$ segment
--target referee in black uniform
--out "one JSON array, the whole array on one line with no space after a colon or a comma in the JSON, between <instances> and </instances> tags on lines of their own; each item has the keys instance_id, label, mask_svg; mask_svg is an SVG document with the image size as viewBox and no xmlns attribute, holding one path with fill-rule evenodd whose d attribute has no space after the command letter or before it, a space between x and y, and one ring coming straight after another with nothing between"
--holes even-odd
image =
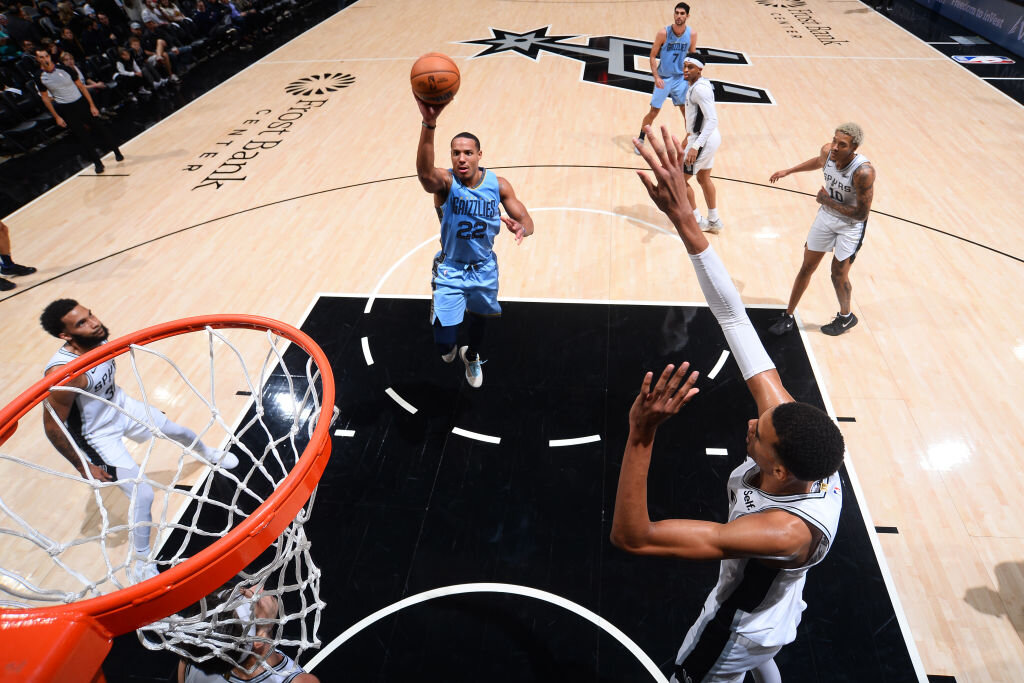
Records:
<instances>
[{"instance_id":1,"label":"referee in black uniform","mask_svg":"<svg viewBox=\"0 0 1024 683\"><path fill-rule=\"evenodd\" d=\"M75 71L62 64L56 65L47 51L41 49L34 52L41 70L35 77L36 86L44 103L59 127L68 127L85 149L87 155L93 162L96 173L104 173L104 167L93 143L93 134L98 135L105 149L112 149L116 160L121 162L124 157L99 118L99 112L86 88Z\"/></svg>"}]
</instances>

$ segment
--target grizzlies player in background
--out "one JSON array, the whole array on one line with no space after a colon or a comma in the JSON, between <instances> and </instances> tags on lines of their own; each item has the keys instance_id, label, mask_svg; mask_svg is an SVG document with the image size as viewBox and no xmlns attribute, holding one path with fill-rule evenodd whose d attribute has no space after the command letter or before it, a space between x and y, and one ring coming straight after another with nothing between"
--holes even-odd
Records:
<instances>
[{"instance_id":1,"label":"grizzlies player in background","mask_svg":"<svg viewBox=\"0 0 1024 683\"><path fill-rule=\"evenodd\" d=\"M238 465L238 458L231 453L206 446L192 430L170 421L159 409L128 396L116 383L115 361L111 359L100 364L63 385L83 390L86 394L64 391L51 391L47 401L62 424L56 423L49 410L44 411L44 433L57 451L72 464L84 478L104 482L114 480L131 501L134 556L130 563L132 579L141 581L157 575L156 565L150 558L150 536L154 490L122 442L125 437L141 443L153 435L145 426L151 422L169 439L189 450L200 461L230 469ZM83 354L107 342L109 331L90 310L71 299L58 299L47 305L40 318L41 325L50 334L65 342L44 367L47 376Z\"/></svg>"},{"instance_id":2,"label":"grizzlies player in background","mask_svg":"<svg viewBox=\"0 0 1024 683\"><path fill-rule=\"evenodd\" d=\"M696 32L686 25L690 9L688 4L681 2L675 6L673 23L658 32L652 45L650 56L650 64L655 83L650 105L650 110L643 120L639 138L642 143L645 137L644 127L652 125L667 97L671 95L673 103L679 107L685 122L685 100L688 84L683 75L684 60L688 53L693 53L696 49Z\"/></svg>"},{"instance_id":3,"label":"grizzlies player in background","mask_svg":"<svg viewBox=\"0 0 1024 683\"><path fill-rule=\"evenodd\" d=\"M450 145L452 167L446 170L434 167L434 131L439 114L445 105L429 105L416 98L422 117L422 123L416 158L417 174L423 189L435 195L435 206L441 209L441 250L435 255L432 277L432 303L431 320L435 342L443 360L450 364L458 354L464 363L466 380L472 388L479 388L483 381L481 355L487 319L502 314L498 298L498 266L493 244L503 221L518 243L534 232L533 220L506 180L480 165L482 153L479 140L471 133L461 132L453 138ZM468 345L458 346L457 331L468 310ZM501 216L501 205L511 217Z\"/></svg>"},{"instance_id":4,"label":"grizzlies player in background","mask_svg":"<svg viewBox=\"0 0 1024 683\"><path fill-rule=\"evenodd\" d=\"M721 561L719 580L706 599L700 615L688 632L677 655L672 681L679 683L741 683L749 670L757 683L779 683L781 678L773 656L794 639L803 609L802 590L808 569L821 561L833 544L842 508L842 490L838 470L844 459L844 440L836 424L820 409L797 401L788 393L749 319L734 283L694 218L688 198L683 146L663 129L664 144L652 138L641 153L656 177L639 174L655 205L668 216L683 241L709 307L719 323L757 407L758 417L749 421L746 435L747 457L728 477L729 511L727 524L694 519L650 520L647 498L647 482L656 429L696 396L697 373L688 373L689 363L666 367L656 382L648 371L629 414L629 428L616 495L611 538L616 547L638 554Z\"/></svg>"},{"instance_id":5,"label":"grizzlies player in background","mask_svg":"<svg viewBox=\"0 0 1024 683\"><path fill-rule=\"evenodd\" d=\"M817 194L816 201L821 205L806 240L802 265L795 279L786 312L768 329L776 335L781 335L795 328L793 313L826 251L835 251L831 266L831 277L841 309L833 321L821 327L822 332L831 336L843 334L857 324L858 320L851 310L852 286L849 279L849 272L863 241L873 196L875 171L865 156L856 152L864 138L861 127L855 123L844 123L835 129L832 141L821 148L819 155L789 169L777 171L770 178L771 183L796 172L824 169L824 185Z\"/></svg>"}]
</instances>

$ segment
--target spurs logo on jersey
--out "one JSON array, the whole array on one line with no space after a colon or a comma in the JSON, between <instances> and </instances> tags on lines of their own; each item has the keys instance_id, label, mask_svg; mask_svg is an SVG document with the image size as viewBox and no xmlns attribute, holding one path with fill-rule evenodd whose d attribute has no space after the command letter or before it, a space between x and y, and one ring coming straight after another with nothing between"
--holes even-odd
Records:
<instances>
[{"instance_id":1,"label":"spurs logo on jersey","mask_svg":"<svg viewBox=\"0 0 1024 683\"><path fill-rule=\"evenodd\" d=\"M853 184L853 176L856 170L869 160L863 155L858 153L851 159L843 169L839 169L834 162L830 152L823 170L824 174L825 188L831 198L845 206L857 206L856 190ZM831 214L848 220L848 218L824 206L822 208Z\"/></svg>"},{"instance_id":2,"label":"spurs logo on jersey","mask_svg":"<svg viewBox=\"0 0 1024 683\"><path fill-rule=\"evenodd\" d=\"M115 361L111 359L92 368L84 373L88 384L83 390L103 400L99 400L77 393L67 424L74 437L95 432L116 419L120 414L118 410L110 404L123 405L122 393L116 383L116 368ZM75 354L63 347L55 353L47 364L45 370L49 371L53 367L66 365L79 357Z\"/></svg>"}]
</instances>

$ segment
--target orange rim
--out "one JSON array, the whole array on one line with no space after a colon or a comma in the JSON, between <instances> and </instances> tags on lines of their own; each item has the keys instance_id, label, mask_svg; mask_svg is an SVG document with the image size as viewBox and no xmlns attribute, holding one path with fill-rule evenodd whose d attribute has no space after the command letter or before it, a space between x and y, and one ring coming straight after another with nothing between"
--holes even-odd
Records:
<instances>
[{"instance_id":1,"label":"orange rim","mask_svg":"<svg viewBox=\"0 0 1024 683\"><path fill-rule=\"evenodd\" d=\"M17 627L19 623L38 623L42 621L70 622L84 617L93 619L115 636L126 633L179 611L220 587L267 548L287 527L312 494L327 464L331 448L329 433L335 400L333 375L325 354L309 336L294 327L269 318L242 314L221 314L192 317L156 325L121 337L90 351L33 385L0 411L0 445L16 428L18 420L45 399L51 387L62 385L91 367L122 354L133 344L142 344L205 329L242 328L271 331L303 348L316 363L322 380L321 413L309 443L294 467L262 505L227 534L192 557L148 580L101 596L66 605L19 609L0 609L0 630Z\"/></svg>"}]
</instances>

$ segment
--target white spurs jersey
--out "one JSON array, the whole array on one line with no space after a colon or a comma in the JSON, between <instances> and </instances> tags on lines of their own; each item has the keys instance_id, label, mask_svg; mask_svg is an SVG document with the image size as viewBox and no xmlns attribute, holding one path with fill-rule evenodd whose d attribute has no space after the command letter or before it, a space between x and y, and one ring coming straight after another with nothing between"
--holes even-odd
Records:
<instances>
[{"instance_id":1,"label":"white spurs jersey","mask_svg":"<svg viewBox=\"0 0 1024 683\"><path fill-rule=\"evenodd\" d=\"M853 183L853 176L856 170L868 160L864 155L857 153L842 170L837 167L830 152L823 169L824 175L824 187L832 199L845 206L853 207L857 205L856 190ZM823 205L821 209L831 214L847 221L858 222L851 218L838 213Z\"/></svg>"},{"instance_id":2,"label":"white spurs jersey","mask_svg":"<svg viewBox=\"0 0 1024 683\"><path fill-rule=\"evenodd\" d=\"M80 437L97 432L117 421L122 416L118 410L103 401L77 394L66 424L69 431L76 440L80 442ZM86 392L102 398L118 406L124 407L124 393L116 384L115 378L116 370L115 361L111 359L83 373L87 380ZM80 357L65 347L61 347L46 364L45 372L56 366L66 365Z\"/></svg>"},{"instance_id":3,"label":"white spurs jersey","mask_svg":"<svg viewBox=\"0 0 1024 683\"><path fill-rule=\"evenodd\" d=\"M305 672L300 666L284 653L277 651L283 658L276 666L269 667L265 664L260 672L252 678L244 679L238 677L233 672L229 675L219 675L207 674L190 663L186 663L185 678L185 683L244 683L289 683L301 674Z\"/></svg>"},{"instance_id":4,"label":"white spurs jersey","mask_svg":"<svg viewBox=\"0 0 1024 683\"><path fill-rule=\"evenodd\" d=\"M802 590L808 569L823 559L833 543L842 507L842 490L838 472L812 485L810 492L803 494L776 496L765 493L753 485L760 470L749 457L731 473L728 483L730 501L729 522L745 515L779 509L800 517L821 532L821 539L804 566L794 569L772 567L753 559L731 559L722 561L718 583L707 599L702 616L765 647L781 646L793 641L805 604L802 600Z\"/></svg>"}]
</instances>

